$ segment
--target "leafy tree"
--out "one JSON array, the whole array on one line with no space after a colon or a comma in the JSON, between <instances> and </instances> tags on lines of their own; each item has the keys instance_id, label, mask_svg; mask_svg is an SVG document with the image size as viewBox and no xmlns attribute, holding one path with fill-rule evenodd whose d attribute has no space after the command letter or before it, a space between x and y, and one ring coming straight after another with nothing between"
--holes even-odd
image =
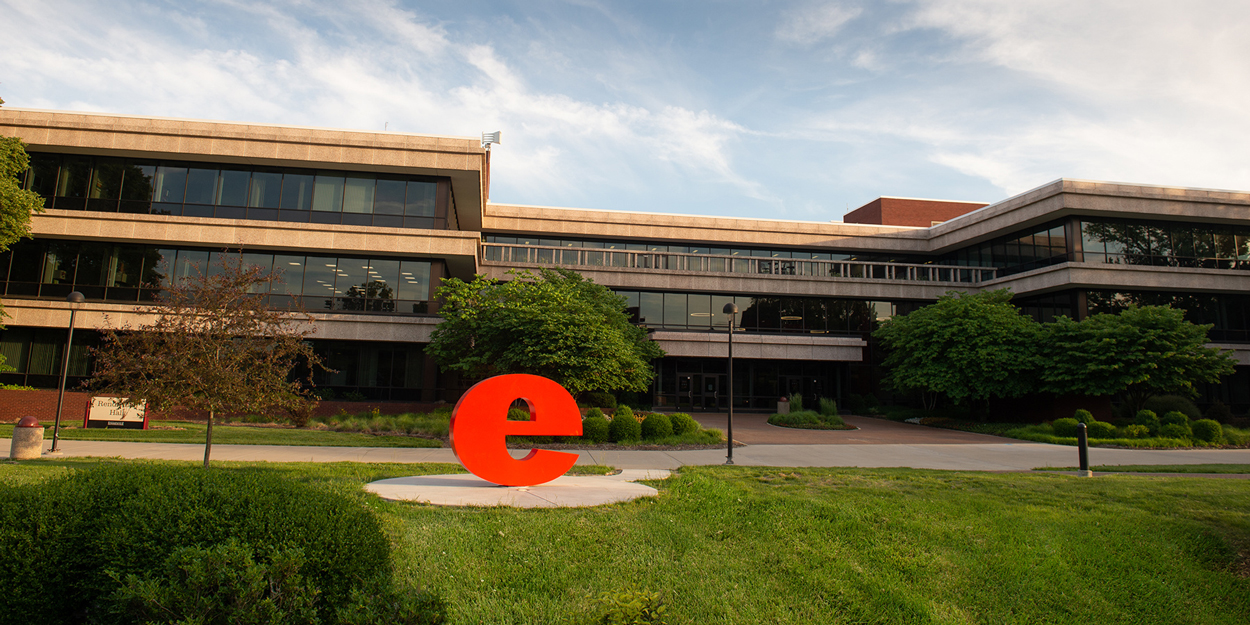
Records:
<instances>
[{"instance_id":1,"label":"leafy tree","mask_svg":"<svg viewBox=\"0 0 1250 625\"><path fill-rule=\"evenodd\" d=\"M909 314L892 318L873 334L888 350L884 363L888 371L885 382L901 392L918 391L931 394L925 401L931 407L935 404L937 394L944 394L956 403L986 400L992 397L1016 397L1032 390L1032 371L1035 365L1035 344L1039 331L1038 324L1009 303L1013 293L1006 289L972 294L948 292L934 304L923 307Z\"/></svg>"},{"instance_id":2,"label":"leafy tree","mask_svg":"<svg viewBox=\"0 0 1250 625\"><path fill-rule=\"evenodd\" d=\"M312 399L305 381L287 379L293 370L320 366L320 360L304 340L312 331L307 316L269 309L259 292L279 275L245 264L242 259L222 255L222 263L209 272L173 283L161 292L157 305L144 311L155 316L154 322L135 329L104 329L101 346L96 352L95 385L105 391L128 397L133 404L145 399L153 410L166 410L178 407L208 413L204 466L209 467L214 420L221 414L281 409L295 413L306 412Z\"/></svg>"},{"instance_id":3,"label":"leafy tree","mask_svg":"<svg viewBox=\"0 0 1250 625\"><path fill-rule=\"evenodd\" d=\"M514 279L502 283L479 276L467 283L454 278L444 281L437 295L445 300L438 313L445 319L436 327L426 351L447 371L456 371L473 379L508 373L528 373L552 378L573 393L624 390L645 391L652 381L651 361L664 355L656 343L648 339L646 331L630 323L625 313L625 299L569 270L553 269L535 275L527 271L512 272Z\"/></svg>"},{"instance_id":4,"label":"leafy tree","mask_svg":"<svg viewBox=\"0 0 1250 625\"><path fill-rule=\"evenodd\" d=\"M1196 394L1194 383L1198 381L1217 382L1221 376L1231 374L1235 363L1228 355L1217 349L1205 347L1209 325L1197 325L1184 320L1184 311L1165 306L1130 306L1117 314L1096 314L1078 323L1064 316L1044 326L1039 375L1043 390L1062 394L1111 395L1123 393L1133 415L1153 395L1171 393Z\"/></svg>"}]
</instances>

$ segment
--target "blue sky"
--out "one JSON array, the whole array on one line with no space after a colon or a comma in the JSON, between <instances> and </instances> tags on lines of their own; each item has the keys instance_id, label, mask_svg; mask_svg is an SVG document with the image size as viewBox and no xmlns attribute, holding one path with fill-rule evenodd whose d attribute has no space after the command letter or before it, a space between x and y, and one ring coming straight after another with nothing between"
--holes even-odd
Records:
<instances>
[{"instance_id":1,"label":"blue sky","mask_svg":"<svg viewBox=\"0 0 1250 625\"><path fill-rule=\"evenodd\" d=\"M867 2L596 2L591 1L323 2L316 0L101 3L57 0L0 0L0 40L5 41L0 94L10 106L452 135L504 131L493 157L492 201L506 203L827 221L880 195L993 202L1061 177L1250 190L1250 3L1243 1L902 0Z\"/></svg>"}]
</instances>

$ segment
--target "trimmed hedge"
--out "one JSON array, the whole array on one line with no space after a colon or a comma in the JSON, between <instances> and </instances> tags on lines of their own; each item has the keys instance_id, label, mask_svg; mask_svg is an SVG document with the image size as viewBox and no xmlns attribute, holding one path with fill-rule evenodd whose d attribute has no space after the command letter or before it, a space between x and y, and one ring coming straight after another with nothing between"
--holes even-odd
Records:
<instances>
[{"instance_id":1,"label":"trimmed hedge","mask_svg":"<svg viewBox=\"0 0 1250 625\"><path fill-rule=\"evenodd\" d=\"M787 414L774 414L769 417L768 423L778 426L805 429L847 429L844 420L838 415L823 415L815 411L803 411L791 412Z\"/></svg>"},{"instance_id":2,"label":"trimmed hedge","mask_svg":"<svg viewBox=\"0 0 1250 625\"><path fill-rule=\"evenodd\" d=\"M646 416L641 425L641 435L644 440L656 440L666 438L672 436L674 430L672 422L668 414L657 413L653 413Z\"/></svg>"},{"instance_id":3,"label":"trimmed hedge","mask_svg":"<svg viewBox=\"0 0 1250 625\"><path fill-rule=\"evenodd\" d=\"M600 413L594 414L599 409L592 409L591 413L582 421L583 432L582 437L594 443L599 444L608 442L610 434L610 425L608 420Z\"/></svg>"},{"instance_id":4,"label":"trimmed hedge","mask_svg":"<svg viewBox=\"0 0 1250 625\"><path fill-rule=\"evenodd\" d=\"M1138 425L1145 426L1151 434L1158 434L1161 423L1157 415L1153 410L1144 409L1137 412L1133 424Z\"/></svg>"},{"instance_id":5,"label":"trimmed hedge","mask_svg":"<svg viewBox=\"0 0 1250 625\"><path fill-rule=\"evenodd\" d=\"M1074 418L1061 418L1052 422L1052 428L1055 436L1067 438L1077 436L1078 426L1079 422Z\"/></svg>"},{"instance_id":6,"label":"trimmed hedge","mask_svg":"<svg viewBox=\"0 0 1250 625\"><path fill-rule=\"evenodd\" d=\"M640 440L642 435L641 425L634 416L632 410L627 406L619 406L610 423L609 434L610 440L615 443L627 442Z\"/></svg>"},{"instance_id":7,"label":"trimmed hedge","mask_svg":"<svg viewBox=\"0 0 1250 625\"><path fill-rule=\"evenodd\" d=\"M1148 398L1143 404L1143 408L1151 410L1157 414L1161 415L1174 411L1182 412L1191 420L1197 420L1202 418L1201 413L1195 404L1187 398L1177 395L1161 395Z\"/></svg>"},{"instance_id":8,"label":"trimmed hedge","mask_svg":"<svg viewBox=\"0 0 1250 625\"><path fill-rule=\"evenodd\" d=\"M1116 427L1110 423L1106 422L1094 421L1091 417L1091 421L1087 425L1087 434L1088 438L1108 439L1116 436Z\"/></svg>"},{"instance_id":9,"label":"trimmed hedge","mask_svg":"<svg viewBox=\"0 0 1250 625\"><path fill-rule=\"evenodd\" d=\"M1077 409L1074 414L1074 418L1080 423L1090 424L1095 421L1094 417L1090 411L1083 409Z\"/></svg>"},{"instance_id":10,"label":"trimmed hedge","mask_svg":"<svg viewBox=\"0 0 1250 625\"><path fill-rule=\"evenodd\" d=\"M669 416L673 429L673 434L678 436L698 433L701 428L700 424L688 414L684 413L675 413Z\"/></svg>"},{"instance_id":11,"label":"trimmed hedge","mask_svg":"<svg viewBox=\"0 0 1250 625\"><path fill-rule=\"evenodd\" d=\"M209 547L235 540L258 549L258 556L267 560L283 549L296 548L303 553L305 577L322 592L317 610L326 618L349 600L353 589L372 579L388 585L392 572L389 543L378 521L355 494L297 482L261 469L205 469L161 464L105 464L55 480L0 489L0 579L22 580L22 591L0 593L0 622L49 623L80 622L99 615L100 605L127 575L144 575L161 570L175 550L185 547Z\"/></svg>"},{"instance_id":12,"label":"trimmed hedge","mask_svg":"<svg viewBox=\"0 0 1250 625\"><path fill-rule=\"evenodd\" d=\"M1178 411L1171 411L1163 415L1160 419L1161 426L1170 424L1183 425L1188 427L1191 420L1185 413Z\"/></svg>"},{"instance_id":13,"label":"trimmed hedge","mask_svg":"<svg viewBox=\"0 0 1250 625\"><path fill-rule=\"evenodd\" d=\"M1210 419L1202 419L1192 423L1191 428L1192 434L1195 439L1206 442L1215 443L1223 442L1223 432L1221 424L1217 421Z\"/></svg>"},{"instance_id":14,"label":"trimmed hedge","mask_svg":"<svg viewBox=\"0 0 1250 625\"><path fill-rule=\"evenodd\" d=\"M1187 423L1183 425L1178 423L1168 423L1161 426L1159 432L1159 436L1164 438L1183 439L1188 439L1192 437L1192 431Z\"/></svg>"}]
</instances>

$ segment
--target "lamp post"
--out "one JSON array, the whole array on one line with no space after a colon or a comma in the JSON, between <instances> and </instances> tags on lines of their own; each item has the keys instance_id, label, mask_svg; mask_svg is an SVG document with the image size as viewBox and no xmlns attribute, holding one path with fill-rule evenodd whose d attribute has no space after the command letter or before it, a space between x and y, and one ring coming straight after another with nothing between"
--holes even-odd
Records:
<instances>
[{"instance_id":1,"label":"lamp post","mask_svg":"<svg viewBox=\"0 0 1250 625\"><path fill-rule=\"evenodd\" d=\"M732 340L736 325L736 315L739 309L735 303L729 302L724 305L722 312L729 315L728 332L728 394L729 398L727 428L727 459L725 464L733 466L733 419L734 397L734 388Z\"/></svg>"},{"instance_id":2,"label":"lamp post","mask_svg":"<svg viewBox=\"0 0 1250 625\"><path fill-rule=\"evenodd\" d=\"M49 454L60 454L59 445L59 425L61 420L70 355L75 321L76 305L85 301L85 297L81 292L73 291L67 296L66 301L70 303L71 312L65 351L62 358L63 364L56 412L53 431L53 439Z\"/></svg>"}]
</instances>

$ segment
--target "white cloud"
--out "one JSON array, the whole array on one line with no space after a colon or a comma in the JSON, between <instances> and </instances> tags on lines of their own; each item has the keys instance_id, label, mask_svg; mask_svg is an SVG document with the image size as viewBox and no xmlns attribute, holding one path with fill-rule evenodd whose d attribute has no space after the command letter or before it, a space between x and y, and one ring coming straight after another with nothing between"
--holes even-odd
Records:
<instances>
[{"instance_id":1,"label":"white cloud","mask_svg":"<svg viewBox=\"0 0 1250 625\"><path fill-rule=\"evenodd\" d=\"M786 12L776 29L775 36L783 41L804 46L809 46L834 36L849 22L861 14L861 9L854 7L847 7L840 4L829 4L812 6Z\"/></svg>"}]
</instances>

